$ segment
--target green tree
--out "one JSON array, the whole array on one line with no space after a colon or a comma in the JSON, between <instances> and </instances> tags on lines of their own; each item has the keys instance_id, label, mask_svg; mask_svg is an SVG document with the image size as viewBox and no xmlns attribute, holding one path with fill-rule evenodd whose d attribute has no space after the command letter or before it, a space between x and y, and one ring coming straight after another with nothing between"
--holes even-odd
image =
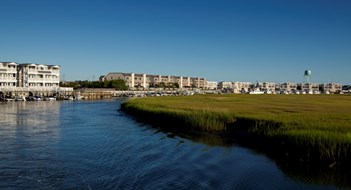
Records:
<instances>
[{"instance_id":1,"label":"green tree","mask_svg":"<svg viewBox=\"0 0 351 190\"><path fill-rule=\"evenodd\" d=\"M167 85L163 82L160 82L159 85L160 88L165 88L166 86Z\"/></svg>"},{"instance_id":2,"label":"green tree","mask_svg":"<svg viewBox=\"0 0 351 190\"><path fill-rule=\"evenodd\" d=\"M112 80L111 83L111 87L115 88L117 90L127 90L128 88L125 83L125 81L121 79L116 79L118 80Z\"/></svg>"}]
</instances>

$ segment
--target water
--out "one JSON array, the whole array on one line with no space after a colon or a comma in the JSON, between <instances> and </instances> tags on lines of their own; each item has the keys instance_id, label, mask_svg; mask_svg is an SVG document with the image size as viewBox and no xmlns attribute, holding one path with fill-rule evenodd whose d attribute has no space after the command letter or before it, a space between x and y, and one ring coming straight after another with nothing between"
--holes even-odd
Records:
<instances>
[{"instance_id":1,"label":"water","mask_svg":"<svg viewBox=\"0 0 351 190\"><path fill-rule=\"evenodd\" d=\"M312 179L308 176L292 175L280 169L274 161L262 154L236 145L222 145L201 139L189 139L162 132L145 124L138 123L128 116L118 111L121 101L117 99L106 101L45 102L0 102L0 189L334 189L339 188L338 184L331 184L327 181Z\"/></svg>"}]
</instances>

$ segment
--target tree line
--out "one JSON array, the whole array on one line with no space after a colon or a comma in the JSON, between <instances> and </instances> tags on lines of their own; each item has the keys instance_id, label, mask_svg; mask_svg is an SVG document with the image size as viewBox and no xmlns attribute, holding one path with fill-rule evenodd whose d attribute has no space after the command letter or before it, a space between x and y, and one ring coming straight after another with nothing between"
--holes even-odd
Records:
<instances>
[{"instance_id":1,"label":"tree line","mask_svg":"<svg viewBox=\"0 0 351 190\"><path fill-rule=\"evenodd\" d=\"M60 87L73 87L74 89L85 88L114 88L117 90L128 90L128 86L126 85L124 80L120 79L116 79L118 80L102 81L86 81L88 80L82 81L64 82L60 82Z\"/></svg>"}]
</instances>

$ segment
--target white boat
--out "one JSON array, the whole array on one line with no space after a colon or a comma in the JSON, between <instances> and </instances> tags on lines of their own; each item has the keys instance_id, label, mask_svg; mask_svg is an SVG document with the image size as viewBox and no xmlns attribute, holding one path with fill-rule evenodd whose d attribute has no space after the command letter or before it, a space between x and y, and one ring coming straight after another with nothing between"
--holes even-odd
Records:
<instances>
[{"instance_id":1,"label":"white boat","mask_svg":"<svg viewBox=\"0 0 351 190\"><path fill-rule=\"evenodd\" d=\"M16 96L15 99L15 101L26 101L26 98L23 96Z\"/></svg>"},{"instance_id":2,"label":"white boat","mask_svg":"<svg viewBox=\"0 0 351 190\"><path fill-rule=\"evenodd\" d=\"M44 100L47 101L56 101L56 97L44 97Z\"/></svg>"},{"instance_id":3,"label":"white boat","mask_svg":"<svg viewBox=\"0 0 351 190\"><path fill-rule=\"evenodd\" d=\"M250 91L249 94L264 94L264 92L259 90L260 89L254 89L254 91Z\"/></svg>"}]
</instances>

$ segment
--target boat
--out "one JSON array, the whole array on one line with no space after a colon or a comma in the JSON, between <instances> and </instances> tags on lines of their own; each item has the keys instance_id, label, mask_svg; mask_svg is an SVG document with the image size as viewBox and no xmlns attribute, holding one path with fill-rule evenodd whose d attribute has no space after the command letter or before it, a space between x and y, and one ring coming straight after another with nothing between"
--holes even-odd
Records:
<instances>
[{"instance_id":1,"label":"boat","mask_svg":"<svg viewBox=\"0 0 351 190\"><path fill-rule=\"evenodd\" d=\"M15 101L26 101L26 98L23 96L16 96L15 99Z\"/></svg>"},{"instance_id":2,"label":"boat","mask_svg":"<svg viewBox=\"0 0 351 190\"><path fill-rule=\"evenodd\" d=\"M257 88L255 89L254 90L249 92L249 94L264 94L264 92L263 91L259 91L261 90Z\"/></svg>"},{"instance_id":3,"label":"boat","mask_svg":"<svg viewBox=\"0 0 351 190\"><path fill-rule=\"evenodd\" d=\"M56 97L44 97L44 100L47 101L56 101Z\"/></svg>"}]
</instances>

